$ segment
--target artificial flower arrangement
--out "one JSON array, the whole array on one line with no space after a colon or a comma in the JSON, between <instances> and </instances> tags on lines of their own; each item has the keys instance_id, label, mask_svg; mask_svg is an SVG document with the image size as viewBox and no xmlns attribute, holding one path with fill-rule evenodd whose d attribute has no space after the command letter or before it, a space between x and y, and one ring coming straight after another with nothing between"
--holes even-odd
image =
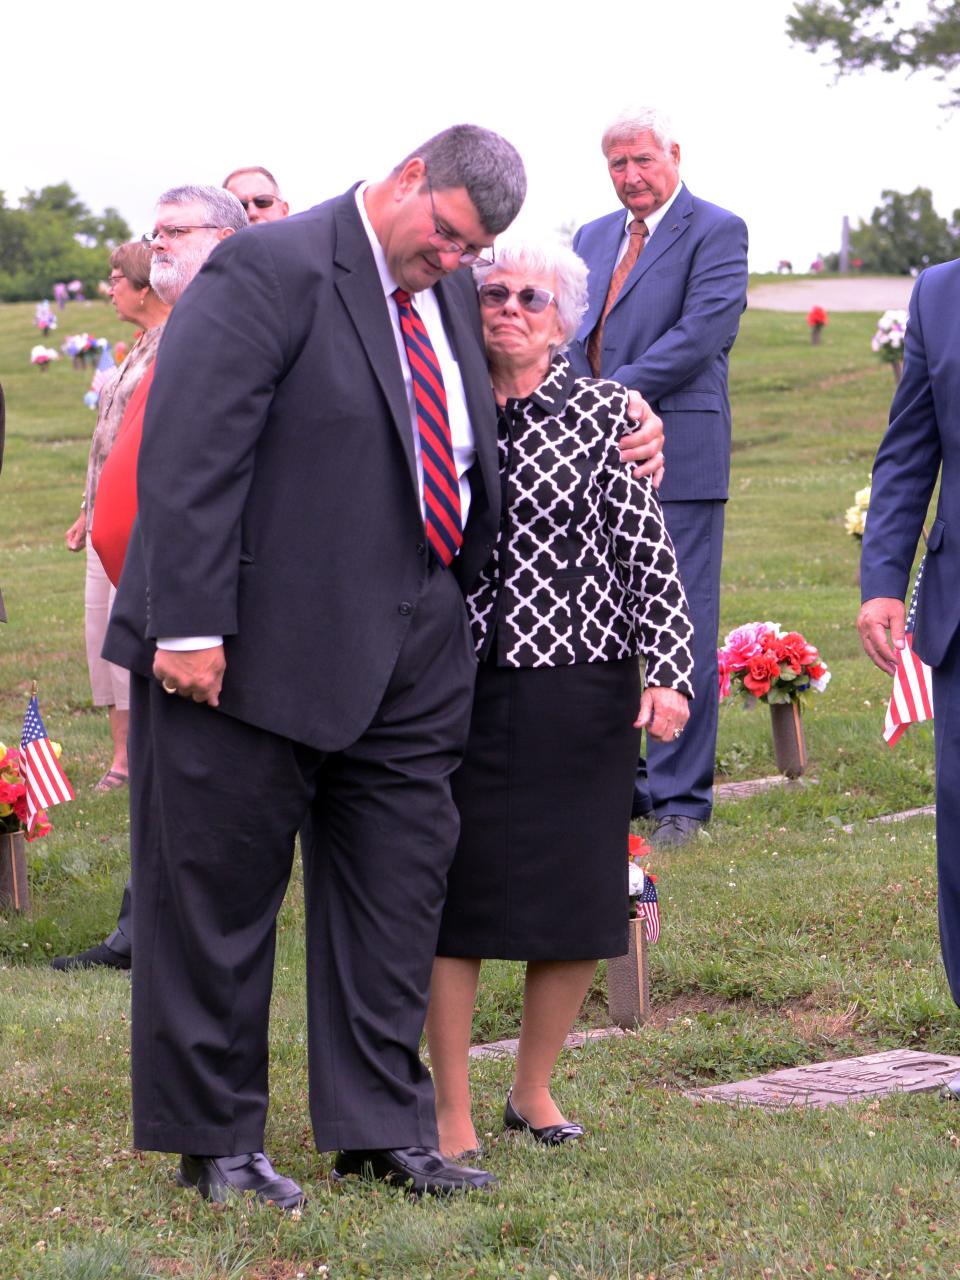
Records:
<instances>
[{"instance_id":1,"label":"artificial flower arrangement","mask_svg":"<svg viewBox=\"0 0 960 1280\"><path fill-rule=\"evenodd\" d=\"M47 347L41 344L37 344L31 350L31 363L45 370L49 363L59 359L59 354L55 349Z\"/></svg>"},{"instance_id":2,"label":"artificial flower arrangement","mask_svg":"<svg viewBox=\"0 0 960 1280\"><path fill-rule=\"evenodd\" d=\"M0 834L28 833L28 815L26 793L27 788L22 769L20 749L13 747L7 747L0 741ZM39 811L28 837L32 840L47 835L52 828L45 811ZM57 756L61 753L60 744L51 742L51 746Z\"/></svg>"},{"instance_id":3,"label":"artificial flower arrangement","mask_svg":"<svg viewBox=\"0 0 960 1280\"><path fill-rule=\"evenodd\" d=\"M649 845L642 837L630 834L628 838L628 884L629 918L634 919L639 916L645 920L647 941L655 942L659 939L660 929L659 905L655 885L658 878L642 865L642 859L648 858L651 853Z\"/></svg>"},{"instance_id":4,"label":"artificial flower arrangement","mask_svg":"<svg viewBox=\"0 0 960 1280\"><path fill-rule=\"evenodd\" d=\"M826 310L819 306L813 306L807 316L807 323L810 328L811 335L811 339L814 344L819 343L821 334L823 329L828 323L828 316Z\"/></svg>"},{"instance_id":5,"label":"artificial flower arrangement","mask_svg":"<svg viewBox=\"0 0 960 1280\"><path fill-rule=\"evenodd\" d=\"M86 359L95 355L99 346L98 340L92 335L88 333L81 333L67 337L61 347L62 352L71 358L76 366L82 366Z\"/></svg>"},{"instance_id":6,"label":"artificial flower arrangement","mask_svg":"<svg viewBox=\"0 0 960 1280\"><path fill-rule=\"evenodd\" d=\"M904 340L908 317L908 312L901 309L887 310L878 320L876 331L871 341L871 350L885 362L896 364L902 361Z\"/></svg>"},{"instance_id":7,"label":"artificial flower arrangement","mask_svg":"<svg viewBox=\"0 0 960 1280\"><path fill-rule=\"evenodd\" d=\"M846 509L844 520L845 529L848 534L858 540L862 540L865 528L865 523L868 511L872 487L869 482L865 487L857 491L854 496L854 504Z\"/></svg>"},{"instance_id":8,"label":"artificial flower arrangement","mask_svg":"<svg viewBox=\"0 0 960 1280\"><path fill-rule=\"evenodd\" d=\"M798 632L782 632L779 624L770 621L749 623L730 631L718 653L721 699L739 695L749 707L760 701L775 705L798 701L806 690L823 692L832 677L818 650Z\"/></svg>"}]
</instances>

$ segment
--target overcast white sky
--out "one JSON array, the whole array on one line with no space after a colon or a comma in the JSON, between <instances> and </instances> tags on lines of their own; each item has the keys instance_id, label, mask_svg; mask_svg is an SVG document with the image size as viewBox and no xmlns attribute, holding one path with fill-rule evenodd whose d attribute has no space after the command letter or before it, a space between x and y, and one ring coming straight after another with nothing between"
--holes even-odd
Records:
<instances>
[{"instance_id":1,"label":"overcast white sky","mask_svg":"<svg viewBox=\"0 0 960 1280\"><path fill-rule=\"evenodd\" d=\"M792 5L781 0L689 0L633 5L607 0L493 0L466 8L412 0L305 5L287 1L157 0L143 5L8 1L0 29L4 68L0 92L0 188L12 206L26 189L67 180L94 211L116 205L137 234L151 226L153 200L162 189L185 182L219 182L234 167L259 163L274 171L294 212L336 194L361 177L379 178L423 139L452 122L471 121L496 129L517 145L528 167L529 193L523 217L536 232L597 217L616 207L598 142L605 124L623 105L653 101L670 111L682 152L681 174L692 192L742 214L750 227L752 268L771 270L782 256L804 270L816 254L838 248L842 214L867 219L884 188L930 187L941 215L960 207L960 118L938 110L946 89L929 78L886 76L876 71L835 84L821 58L789 45L784 27Z\"/></svg>"}]
</instances>

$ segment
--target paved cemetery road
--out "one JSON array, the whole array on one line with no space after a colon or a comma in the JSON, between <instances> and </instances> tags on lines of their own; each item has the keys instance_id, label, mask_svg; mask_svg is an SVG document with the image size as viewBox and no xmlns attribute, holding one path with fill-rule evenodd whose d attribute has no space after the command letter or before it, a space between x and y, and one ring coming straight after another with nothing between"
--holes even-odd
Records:
<instances>
[{"instance_id":1,"label":"paved cemetery road","mask_svg":"<svg viewBox=\"0 0 960 1280\"><path fill-rule=\"evenodd\" d=\"M908 276L898 277L863 276L838 278L816 277L784 278L782 282L759 284L748 292L748 307L757 310L770 310L806 313L813 305L819 305L827 311L873 311L880 312L890 309L906 308L914 281Z\"/></svg>"}]
</instances>

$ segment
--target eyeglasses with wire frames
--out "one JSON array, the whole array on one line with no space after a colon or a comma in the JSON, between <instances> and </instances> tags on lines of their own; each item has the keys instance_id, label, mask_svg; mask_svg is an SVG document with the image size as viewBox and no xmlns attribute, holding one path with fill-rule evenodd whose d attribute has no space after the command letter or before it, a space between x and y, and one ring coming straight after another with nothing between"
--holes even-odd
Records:
<instances>
[{"instance_id":1,"label":"eyeglasses with wire frames","mask_svg":"<svg viewBox=\"0 0 960 1280\"><path fill-rule=\"evenodd\" d=\"M193 224L195 225L177 226L166 225L156 227L152 231L144 233L141 238L142 242L151 246L161 236L167 240L172 241L196 229L210 229L219 230L223 228L210 224Z\"/></svg>"},{"instance_id":2,"label":"eyeglasses with wire frames","mask_svg":"<svg viewBox=\"0 0 960 1280\"><path fill-rule=\"evenodd\" d=\"M494 266L495 256L492 248L481 249L471 245L463 245L454 235L451 229L444 227L440 221L436 210L429 172L425 170L432 217L434 228L434 234L427 237L429 243L445 253L458 253L460 265L468 266L476 264Z\"/></svg>"},{"instance_id":3,"label":"eyeglasses with wire frames","mask_svg":"<svg viewBox=\"0 0 960 1280\"><path fill-rule=\"evenodd\" d=\"M556 304L556 296L546 289L529 286L514 291L499 283L488 283L480 286L478 292L480 306L490 309L503 307L511 297L515 296L520 306L526 311L533 314L541 313L552 303Z\"/></svg>"}]
</instances>

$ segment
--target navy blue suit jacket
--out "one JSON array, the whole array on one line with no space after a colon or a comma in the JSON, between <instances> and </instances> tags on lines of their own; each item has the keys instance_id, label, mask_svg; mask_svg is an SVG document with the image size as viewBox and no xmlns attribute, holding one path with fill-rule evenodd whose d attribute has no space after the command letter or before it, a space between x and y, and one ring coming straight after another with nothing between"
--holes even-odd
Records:
<instances>
[{"instance_id":1,"label":"navy blue suit jacket","mask_svg":"<svg viewBox=\"0 0 960 1280\"><path fill-rule=\"evenodd\" d=\"M731 418L727 384L728 358L746 302L747 270L747 228L739 216L694 197L684 186L643 250L604 324L601 375L638 390L664 420L666 472L660 494L662 501L727 498L730 468ZM577 372L590 374L585 347L602 311L624 229L626 213L622 208L579 229L572 245L590 268L588 310L570 355Z\"/></svg>"},{"instance_id":2,"label":"navy blue suit jacket","mask_svg":"<svg viewBox=\"0 0 960 1280\"><path fill-rule=\"evenodd\" d=\"M936 517L931 526L914 630L914 649L930 666L940 666L960 626L960 414L960 264L959 260L928 268L918 279L912 294L905 341L903 374L892 403L889 425L874 463L871 498L862 547L861 588L863 600L881 597L904 599L922 528L940 469L942 474Z\"/></svg>"}]
</instances>

